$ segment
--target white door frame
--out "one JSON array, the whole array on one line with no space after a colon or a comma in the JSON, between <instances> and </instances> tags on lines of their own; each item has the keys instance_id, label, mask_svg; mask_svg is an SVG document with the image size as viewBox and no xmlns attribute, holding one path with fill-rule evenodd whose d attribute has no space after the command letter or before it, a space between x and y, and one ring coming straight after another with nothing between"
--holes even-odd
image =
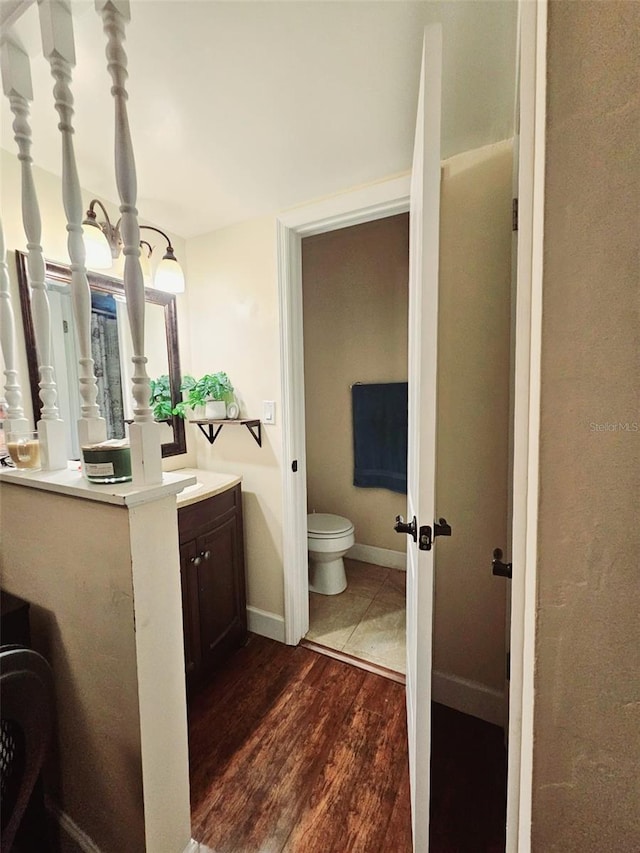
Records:
<instances>
[{"instance_id":1,"label":"white door frame","mask_svg":"<svg viewBox=\"0 0 640 853\"><path fill-rule=\"evenodd\" d=\"M513 492L512 561L514 569L511 585L511 679L510 687L506 851L510 853L529 853L531 846L533 755L533 732L538 506L541 338L545 151L547 0L520 0L520 135L518 181L518 235L513 446Z\"/></svg>"},{"instance_id":2,"label":"white door frame","mask_svg":"<svg viewBox=\"0 0 640 853\"><path fill-rule=\"evenodd\" d=\"M534 680L540 391L541 330L546 96L546 46L547 0L520 0L520 87L519 216L516 317L512 562L515 570L512 585L511 661L506 853L529 853L531 844ZM282 383L283 446L283 549L285 597L285 642L296 645L308 630L308 602L306 504L306 473L303 360L301 238L408 211L410 177L406 175L284 213L277 220L278 265ZM297 459L297 474L290 466Z\"/></svg>"},{"instance_id":3,"label":"white door frame","mask_svg":"<svg viewBox=\"0 0 640 853\"><path fill-rule=\"evenodd\" d=\"M409 211L410 176L406 175L344 194L282 214L277 221L277 231L282 391L283 449L283 548L285 603L285 642L295 646L309 629L307 552L306 467L304 390L301 239L305 237L348 227ZM297 473L292 470L294 460L297 464Z\"/></svg>"}]
</instances>

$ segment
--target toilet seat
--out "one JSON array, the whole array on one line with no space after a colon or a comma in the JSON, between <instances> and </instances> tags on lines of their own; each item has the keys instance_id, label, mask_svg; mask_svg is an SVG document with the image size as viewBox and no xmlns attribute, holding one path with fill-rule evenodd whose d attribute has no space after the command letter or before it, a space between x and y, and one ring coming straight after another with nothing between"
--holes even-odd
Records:
<instances>
[{"instance_id":1,"label":"toilet seat","mask_svg":"<svg viewBox=\"0 0 640 853\"><path fill-rule=\"evenodd\" d=\"M353 525L347 518L329 513L312 513L307 515L308 537L315 539L333 538L344 535L353 531Z\"/></svg>"}]
</instances>

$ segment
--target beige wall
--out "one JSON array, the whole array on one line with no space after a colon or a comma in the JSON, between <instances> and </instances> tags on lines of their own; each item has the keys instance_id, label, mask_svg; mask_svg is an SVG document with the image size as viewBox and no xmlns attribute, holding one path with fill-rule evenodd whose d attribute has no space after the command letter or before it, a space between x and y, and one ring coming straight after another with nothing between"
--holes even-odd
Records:
<instances>
[{"instance_id":1,"label":"beige wall","mask_svg":"<svg viewBox=\"0 0 640 853\"><path fill-rule=\"evenodd\" d=\"M20 168L17 157L12 153L0 148L0 212L4 234L11 285L12 301L17 327L16 349L21 382L23 386L23 403L28 418L32 417L27 368L15 263L13 253L17 249L25 252L26 240L22 223L21 206ZM62 200L61 180L56 176L34 165L34 175L42 222L42 247L46 259L68 264L66 221ZM188 373L190 365L190 352L187 317L188 313L188 272L186 268L186 247L183 239L170 234L176 255L184 269L187 280L187 293L177 296L178 330L182 371ZM195 464L195 454L190 444L187 455L166 458L163 464L165 471ZM117 206L103 199L113 223L119 218ZM121 257L107 274L118 277L121 273ZM161 237L156 244L155 238L150 241L156 247L154 258L161 254ZM83 189L83 201L87 206L94 195ZM0 368L5 368L0 351Z\"/></svg>"},{"instance_id":2,"label":"beige wall","mask_svg":"<svg viewBox=\"0 0 640 853\"><path fill-rule=\"evenodd\" d=\"M505 665L505 609L506 581L491 574L492 550L497 547L507 548L507 499L509 412L509 356L510 332L512 151L510 140L454 157L444 163L441 190L440 282L438 337L438 397L436 511L452 524L453 537L437 541L434 625L434 669L503 690Z\"/></svg>"},{"instance_id":3,"label":"beige wall","mask_svg":"<svg viewBox=\"0 0 640 853\"><path fill-rule=\"evenodd\" d=\"M188 241L190 309L190 332L195 376L222 370L227 372L236 390L242 417L262 418L262 400L274 400L276 404L276 424L262 427L262 448L258 446L245 427L225 426L214 444L210 445L194 426L186 425L196 446L198 468L242 474L246 552L248 605L282 617L284 609L282 539L281 415L278 299L276 261L276 219L269 217L226 228Z\"/></svg>"},{"instance_id":4,"label":"beige wall","mask_svg":"<svg viewBox=\"0 0 640 853\"><path fill-rule=\"evenodd\" d=\"M537 666L535 675L533 849L539 853L623 851L640 850L640 581L640 432L620 430L609 425L640 423L638 405L640 398L640 72L640 3L553 3L549 7L546 178L538 556Z\"/></svg>"},{"instance_id":5,"label":"beige wall","mask_svg":"<svg viewBox=\"0 0 640 853\"><path fill-rule=\"evenodd\" d=\"M408 277L408 213L307 238L302 241L303 284L305 400L308 511L330 512L345 516L354 523L357 543L398 551L406 549L405 539L392 531L396 515L406 515L406 496L384 489L357 488L353 484L353 446L351 384L359 383L407 381Z\"/></svg>"},{"instance_id":6,"label":"beige wall","mask_svg":"<svg viewBox=\"0 0 640 853\"><path fill-rule=\"evenodd\" d=\"M57 708L56 739L47 786L60 807L106 853L144 851L144 824L140 729L128 515L126 509L38 491L28 487L0 485L0 516L2 520L1 587L30 601L34 648L44 654L53 668ZM48 519L46 534L42 527L42 519Z\"/></svg>"},{"instance_id":7,"label":"beige wall","mask_svg":"<svg viewBox=\"0 0 640 853\"><path fill-rule=\"evenodd\" d=\"M33 646L49 660L54 674L56 716L47 785L52 801L104 853L176 853L185 849L190 837L187 733L176 503L173 494L128 508L0 482L0 517L3 535L0 545L0 581L3 589L29 600ZM37 534L28 521L41 520Z\"/></svg>"}]
</instances>

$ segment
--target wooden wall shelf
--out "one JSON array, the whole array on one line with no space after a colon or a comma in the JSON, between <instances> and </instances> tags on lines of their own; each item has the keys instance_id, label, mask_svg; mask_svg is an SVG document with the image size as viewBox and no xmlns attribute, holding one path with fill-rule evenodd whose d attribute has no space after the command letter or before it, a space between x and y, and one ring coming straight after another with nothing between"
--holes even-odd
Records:
<instances>
[{"instance_id":1,"label":"wooden wall shelf","mask_svg":"<svg viewBox=\"0 0 640 853\"><path fill-rule=\"evenodd\" d=\"M199 419L197 420L191 420L188 422L196 424L204 436L206 437L210 444L214 443L223 426L228 425L244 425L249 431L258 445L262 447L261 428L261 421L258 419Z\"/></svg>"}]
</instances>

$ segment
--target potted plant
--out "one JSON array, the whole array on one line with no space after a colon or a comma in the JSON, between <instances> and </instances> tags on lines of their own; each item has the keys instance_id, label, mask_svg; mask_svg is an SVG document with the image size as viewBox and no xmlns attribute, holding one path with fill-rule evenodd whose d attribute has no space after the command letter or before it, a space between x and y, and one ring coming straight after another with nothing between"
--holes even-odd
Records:
<instances>
[{"instance_id":1,"label":"potted plant","mask_svg":"<svg viewBox=\"0 0 640 853\"><path fill-rule=\"evenodd\" d=\"M181 390L187 392L187 397L173 409L173 413L184 418L188 409L192 409L196 415L209 419L226 419L226 403L233 401L233 387L226 372L218 372L214 374L206 374L197 380L190 376L185 376L181 385ZM201 412L196 412L197 408Z\"/></svg>"},{"instance_id":2,"label":"potted plant","mask_svg":"<svg viewBox=\"0 0 640 853\"><path fill-rule=\"evenodd\" d=\"M169 375L161 375L159 378L150 380L151 392L149 403L152 409L155 420L160 421L166 421L171 420L173 413Z\"/></svg>"}]
</instances>

